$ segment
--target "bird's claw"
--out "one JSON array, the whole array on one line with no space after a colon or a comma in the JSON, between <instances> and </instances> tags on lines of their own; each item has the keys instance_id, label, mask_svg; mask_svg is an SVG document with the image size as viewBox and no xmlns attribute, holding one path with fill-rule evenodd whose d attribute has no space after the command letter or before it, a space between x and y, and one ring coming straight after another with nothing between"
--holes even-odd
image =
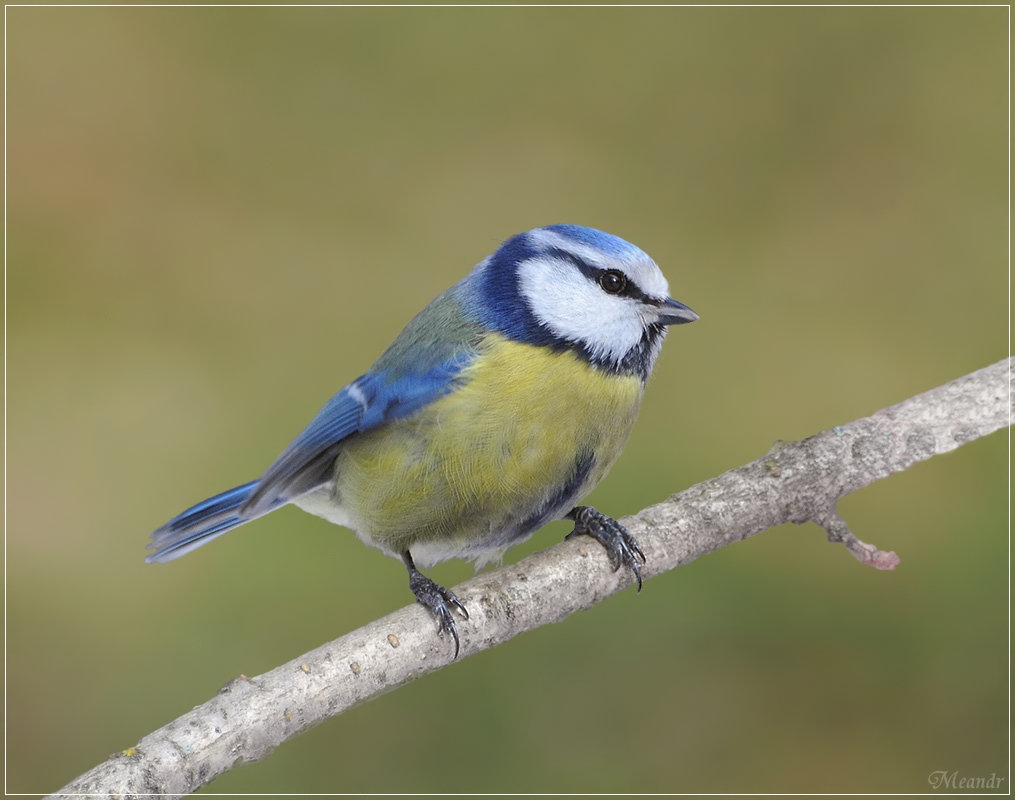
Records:
<instances>
[{"instance_id":1,"label":"bird's claw","mask_svg":"<svg viewBox=\"0 0 1015 800\"><path fill-rule=\"evenodd\" d=\"M460 641L456 626L452 608L457 609L464 619L469 619L468 611L454 593L428 578L413 568L410 572L410 587L418 602L430 610L437 619L439 636L447 633L454 639L455 645L454 660L458 657L460 649Z\"/></svg>"},{"instance_id":2,"label":"bird's claw","mask_svg":"<svg viewBox=\"0 0 1015 800\"><path fill-rule=\"evenodd\" d=\"M575 527L564 539L570 539L576 536L585 535L592 537L605 548L613 570L617 571L621 565L628 566L637 581L637 592L642 590L642 578L637 562L645 563L646 559L637 542L625 527L610 517L590 506L577 506L567 516L575 521Z\"/></svg>"}]
</instances>

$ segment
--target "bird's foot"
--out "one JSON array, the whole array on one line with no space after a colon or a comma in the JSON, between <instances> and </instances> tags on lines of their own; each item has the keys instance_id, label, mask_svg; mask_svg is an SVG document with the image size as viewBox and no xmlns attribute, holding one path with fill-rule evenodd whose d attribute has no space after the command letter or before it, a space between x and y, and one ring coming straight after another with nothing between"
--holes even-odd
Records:
<instances>
[{"instance_id":1,"label":"bird's foot","mask_svg":"<svg viewBox=\"0 0 1015 800\"><path fill-rule=\"evenodd\" d=\"M636 579L639 593L643 587L638 562L645 563L645 557L633 536L617 521L590 506L577 506L566 516L575 522L574 528L564 539L570 539L575 536L586 535L596 539L606 550L614 572L622 565L629 567Z\"/></svg>"},{"instance_id":2,"label":"bird's foot","mask_svg":"<svg viewBox=\"0 0 1015 800\"><path fill-rule=\"evenodd\" d=\"M470 614L454 593L425 576L416 568L408 551L401 556L409 572L409 586L417 601L431 611L437 619L439 636L447 633L454 639L455 645L454 659L457 659L461 647L452 608L457 609L464 619L468 619Z\"/></svg>"}]
</instances>

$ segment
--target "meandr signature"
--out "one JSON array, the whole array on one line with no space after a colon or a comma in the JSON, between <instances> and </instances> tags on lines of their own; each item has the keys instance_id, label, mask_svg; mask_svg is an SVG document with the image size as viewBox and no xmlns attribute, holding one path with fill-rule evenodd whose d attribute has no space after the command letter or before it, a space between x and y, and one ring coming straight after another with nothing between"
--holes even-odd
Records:
<instances>
[{"instance_id":1,"label":"meandr signature","mask_svg":"<svg viewBox=\"0 0 1015 800\"><path fill-rule=\"evenodd\" d=\"M993 772L988 775L969 776L960 774L957 770L935 770L928 774L928 781L932 789L954 790L959 789L1001 789L1006 781L1006 776L1000 776Z\"/></svg>"}]
</instances>

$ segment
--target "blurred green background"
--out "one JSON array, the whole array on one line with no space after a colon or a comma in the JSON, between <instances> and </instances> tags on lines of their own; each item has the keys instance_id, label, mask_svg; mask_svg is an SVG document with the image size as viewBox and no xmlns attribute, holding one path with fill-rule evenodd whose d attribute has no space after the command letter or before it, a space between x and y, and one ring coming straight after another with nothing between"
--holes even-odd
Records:
<instances>
[{"instance_id":1,"label":"blurred green background","mask_svg":"<svg viewBox=\"0 0 1015 800\"><path fill-rule=\"evenodd\" d=\"M149 531L194 501L257 475L332 393L365 369L417 309L514 233L543 223L578 221L635 241L663 266L674 294L703 316L669 337L626 454L591 500L611 514L626 514L765 453L775 439L797 439L868 413L998 360L1007 353L1006 8L291 8L8 8L7 790L48 792L199 703L240 672L253 676L411 601L402 565L362 546L351 533L288 508L167 567L142 563ZM848 497L841 508L858 536L902 556L894 574L863 568L813 526L779 528L663 576L579 615L462 662L344 715L212 783L212 791L922 792L935 769L981 777L1007 769L1006 435L996 434ZM509 562L557 541L568 528L559 522L509 554ZM430 572L451 585L473 571L455 561Z\"/></svg>"}]
</instances>

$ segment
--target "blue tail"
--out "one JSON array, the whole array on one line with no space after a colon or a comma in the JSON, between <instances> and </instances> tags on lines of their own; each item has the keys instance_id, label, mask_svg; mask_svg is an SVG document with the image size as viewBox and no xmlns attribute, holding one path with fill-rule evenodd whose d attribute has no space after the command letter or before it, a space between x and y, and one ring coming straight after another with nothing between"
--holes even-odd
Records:
<instances>
[{"instance_id":1,"label":"blue tail","mask_svg":"<svg viewBox=\"0 0 1015 800\"><path fill-rule=\"evenodd\" d=\"M253 493L259 481L252 481L209 498L186 510L155 531L147 548L156 550L145 558L148 563L170 561L187 553L229 531L285 504L284 500L278 499L268 508L259 514L248 516L240 516L239 511Z\"/></svg>"}]
</instances>

